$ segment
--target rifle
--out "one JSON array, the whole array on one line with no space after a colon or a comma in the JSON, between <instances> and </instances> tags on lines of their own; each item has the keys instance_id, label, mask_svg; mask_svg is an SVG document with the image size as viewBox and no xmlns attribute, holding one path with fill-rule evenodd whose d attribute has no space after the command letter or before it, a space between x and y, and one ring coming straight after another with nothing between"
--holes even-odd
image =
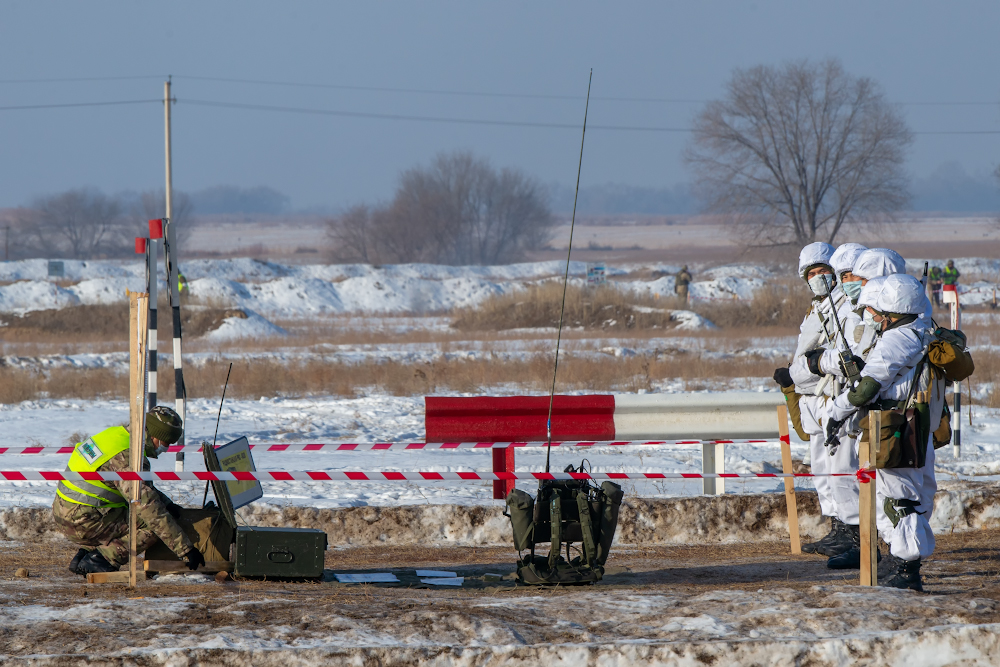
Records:
<instances>
[{"instance_id":1,"label":"rifle","mask_svg":"<svg viewBox=\"0 0 1000 667\"><path fill-rule=\"evenodd\" d=\"M926 290L928 282L928 268L929 262L925 261L924 264L923 272L921 280L921 283L925 290Z\"/></svg>"},{"instance_id":2,"label":"rifle","mask_svg":"<svg viewBox=\"0 0 1000 667\"><path fill-rule=\"evenodd\" d=\"M827 280L828 293L827 294L830 303L833 318L840 336L840 340L843 345L844 349L837 352L846 375L850 386L853 388L860 379L860 370L853 358L853 354L847 341L840 322L836 304L833 298L832 291L832 286L829 280Z\"/></svg>"}]
</instances>

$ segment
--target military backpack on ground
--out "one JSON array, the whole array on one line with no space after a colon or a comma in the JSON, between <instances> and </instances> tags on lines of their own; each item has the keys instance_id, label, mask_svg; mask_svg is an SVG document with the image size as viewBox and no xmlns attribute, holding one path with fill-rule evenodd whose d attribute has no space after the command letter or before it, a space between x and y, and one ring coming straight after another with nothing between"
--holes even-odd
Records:
<instances>
[{"instance_id":1,"label":"military backpack on ground","mask_svg":"<svg viewBox=\"0 0 1000 667\"><path fill-rule=\"evenodd\" d=\"M517 567L517 580L521 583L543 585L591 584L601 580L617 524L623 493L619 485L606 481L598 488L587 480L546 480L540 482L537 499L516 488L506 498L507 514L511 520L515 549L530 552L519 559ZM535 556L536 543L550 543L549 555ZM580 555L570 558L571 543L580 543ZM566 472L576 472L571 465ZM562 553L564 543L566 558Z\"/></svg>"}]
</instances>

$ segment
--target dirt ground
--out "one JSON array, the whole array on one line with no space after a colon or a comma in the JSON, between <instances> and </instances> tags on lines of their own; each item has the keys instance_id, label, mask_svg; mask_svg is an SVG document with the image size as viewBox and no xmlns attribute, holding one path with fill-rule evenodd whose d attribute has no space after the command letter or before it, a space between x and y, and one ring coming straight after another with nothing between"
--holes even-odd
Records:
<instances>
[{"instance_id":1,"label":"dirt ground","mask_svg":"<svg viewBox=\"0 0 1000 667\"><path fill-rule=\"evenodd\" d=\"M554 655L580 657L564 664L711 664L784 664L856 664L906 661L907 652L922 646L922 664L988 664L996 651L1000 625L1000 530L939 536L937 551L924 565L925 593L856 586L857 573L829 571L821 557L789 555L787 542L613 549L604 581L594 586L558 588L519 587L509 578L496 583L482 580L485 573L511 574L516 554L509 548L370 547L327 551L326 568L338 572L411 572L417 567L451 570L467 578L465 588L425 588L309 582L232 581L182 585L145 581L135 591L120 585L88 585L65 569L75 550L66 542L51 542L43 548L12 542L0 543L0 663L41 665L100 664L145 665L318 664L343 660L359 665L460 664L554 664ZM29 568L28 579L13 577L17 567Z\"/></svg>"}]
</instances>

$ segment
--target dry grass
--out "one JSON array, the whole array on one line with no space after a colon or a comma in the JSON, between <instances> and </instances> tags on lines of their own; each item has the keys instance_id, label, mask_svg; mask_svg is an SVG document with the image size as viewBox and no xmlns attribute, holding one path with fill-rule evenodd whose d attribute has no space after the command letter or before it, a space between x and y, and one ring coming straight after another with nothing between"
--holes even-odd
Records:
<instances>
[{"instance_id":1,"label":"dry grass","mask_svg":"<svg viewBox=\"0 0 1000 667\"><path fill-rule=\"evenodd\" d=\"M19 315L3 314L1 318L7 326L0 327L0 341L7 343L51 344L104 343L117 344L120 349L127 349L127 338L129 314L128 303L104 305L86 305L60 309L34 311ZM246 317L245 313L238 309L203 306L190 306L181 309L182 332L186 336L196 337L218 328L226 317ZM172 336L172 317L170 308L165 303L158 306L158 339L169 340Z\"/></svg>"},{"instance_id":2,"label":"dry grass","mask_svg":"<svg viewBox=\"0 0 1000 667\"><path fill-rule=\"evenodd\" d=\"M799 281L780 280L757 290L752 301L694 301L687 306L675 298L661 300L617 288L613 283L597 288L569 286L567 290L564 326L615 331L652 329L669 331L677 325L671 320L669 311L673 309L693 310L724 329L798 326L809 307L810 297ZM555 280L529 287L526 292L519 292L491 297L476 306L457 311L451 327L464 331L494 331L558 326L563 285Z\"/></svg>"},{"instance_id":3,"label":"dry grass","mask_svg":"<svg viewBox=\"0 0 1000 667\"><path fill-rule=\"evenodd\" d=\"M551 381L552 355L539 353L520 361L454 360L420 364L397 362L351 364L315 361L288 364L272 360L234 362L227 396L255 399L264 396L296 397L314 395L357 396L373 391L403 396L424 395L448 391L473 393L515 387L518 391L545 392ZM709 361L695 354L644 355L627 358L565 356L559 366L558 391L636 391L653 389L656 383L681 379L690 390L703 389L705 381L770 376L774 365L770 360L751 356ZM0 369L0 404L45 398L126 398L128 377L106 370L58 369L46 373L16 369ZM189 398L218 397L225 380L228 362L221 360L185 369L185 382ZM163 371L159 376L159 396L174 397L173 373Z\"/></svg>"}]
</instances>

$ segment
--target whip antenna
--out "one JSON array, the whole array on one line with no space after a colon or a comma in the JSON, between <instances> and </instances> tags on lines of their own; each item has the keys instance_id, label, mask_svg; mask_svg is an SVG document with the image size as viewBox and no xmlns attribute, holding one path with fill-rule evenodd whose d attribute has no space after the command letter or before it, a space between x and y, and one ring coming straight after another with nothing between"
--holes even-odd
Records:
<instances>
[{"instance_id":1,"label":"whip antenna","mask_svg":"<svg viewBox=\"0 0 1000 667\"><path fill-rule=\"evenodd\" d=\"M228 369L218 413L217 423L213 440L213 450L216 444L220 421L221 421L221 413L223 406L226 392L228 385L228 381L230 377L232 366L232 362L231 362ZM203 498L203 510L207 501L207 495L209 487L209 482L206 482Z\"/></svg>"},{"instance_id":2,"label":"whip antenna","mask_svg":"<svg viewBox=\"0 0 1000 667\"><path fill-rule=\"evenodd\" d=\"M550 459L552 436L552 415L561 340L561 332L563 325L571 253L579 188L586 128L587 117L589 110L589 98L592 80L592 68L588 80L588 87L581 140L581 145L571 221L571 226L569 239L561 305L557 333L557 343L555 353L554 366L546 426L547 430L547 439L545 472L548 473L550 469Z\"/></svg>"}]
</instances>

